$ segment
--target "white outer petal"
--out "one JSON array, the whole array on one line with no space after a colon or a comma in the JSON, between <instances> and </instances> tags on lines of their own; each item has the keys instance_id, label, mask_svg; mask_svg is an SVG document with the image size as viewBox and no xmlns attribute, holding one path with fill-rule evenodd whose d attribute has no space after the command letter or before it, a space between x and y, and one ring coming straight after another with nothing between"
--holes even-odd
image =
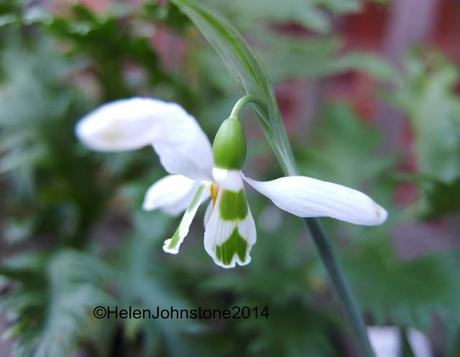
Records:
<instances>
[{"instance_id":1,"label":"white outer petal","mask_svg":"<svg viewBox=\"0 0 460 357\"><path fill-rule=\"evenodd\" d=\"M150 144L158 134L159 128L158 121L155 117L161 115L165 112L166 107L166 103L157 100L140 98L135 98L131 99L124 99L104 104L88 114L79 121L76 127L76 133L78 137L85 145L94 150L103 151L120 151L138 149Z\"/></svg>"},{"instance_id":2,"label":"white outer petal","mask_svg":"<svg viewBox=\"0 0 460 357\"><path fill-rule=\"evenodd\" d=\"M356 224L363 225L377 225L381 224L386 220L387 212L370 198L362 192L336 184L302 176L289 176L270 181L262 182L245 177L244 178L253 188L270 199L276 205L280 208L292 214L302 217L317 217L326 216Z\"/></svg>"},{"instance_id":3,"label":"white outer petal","mask_svg":"<svg viewBox=\"0 0 460 357\"><path fill-rule=\"evenodd\" d=\"M144 198L143 207L144 210L154 210L159 208L172 215L177 215L185 210L190 203L200 183L201 182L193 180L181 175L169 175L163 178L162 178L149 187Z\"/></svg>"},{"instance_id":4,"label":"white outer petal","mask_svg":"<svg viewBox=\"0 0 460 357\"><path fill-rule=\"evenodd\" d=\"M171 174L182 174L196 179L201 178L210 179L213 165L213 157L210 142L194 118L177 104L149 98L130 98L116 101L103 105L87 115L78 122L76 129L76 133L79 139L91 149L101 151L121 151L138 149L151 144L156 151L164 168Z\"/></svg>"}]
</instances>

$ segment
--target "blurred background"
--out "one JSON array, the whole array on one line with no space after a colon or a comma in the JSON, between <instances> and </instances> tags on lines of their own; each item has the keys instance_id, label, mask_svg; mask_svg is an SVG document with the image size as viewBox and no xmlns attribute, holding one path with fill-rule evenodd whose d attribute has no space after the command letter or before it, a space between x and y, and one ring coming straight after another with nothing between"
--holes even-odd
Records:
<instances>
[{"instance_id":1,"label":"blurred background","mask_svg":"<svg viewBox=\"0 0 460 357\"><path fill-rule=\"evenodd\" d=\"M174 232L179 218L142 210L143 195L150 184L165 174L151 148L126 153L106 154L91 152L75 140L74 127L79 118L105 101L141 95L179 102L196 117L211 139L243 92L210 47L186 17L168 1L62 0L1 0L0 5L0 303L0 356L332 356L359 356L356 345L327 276L302 221L277 209L266 199L250 190L248 194L259 234L250 266L225 271L214 264L204 251L201 211L177 257L162 252L163 240ZM273 81L283 117L302 174L346 185L365 191L390 212L388 223L376 228L359 227L327 219L322 220L370 326L395 328L402 356L422 356L410 342L410 332L417 330L427 337L429 356L460 356L460 29L460 0L237 0L229 1L207 0L202 1L229 19L255 49ZM269 319L213 320L150 320L94 319L90 310L99 304L124 307L226 308L236 305L268 307ZM244 111L249 146L245 172L262 181L283 175L251 110Z\"/></svg>"}]
</instances>

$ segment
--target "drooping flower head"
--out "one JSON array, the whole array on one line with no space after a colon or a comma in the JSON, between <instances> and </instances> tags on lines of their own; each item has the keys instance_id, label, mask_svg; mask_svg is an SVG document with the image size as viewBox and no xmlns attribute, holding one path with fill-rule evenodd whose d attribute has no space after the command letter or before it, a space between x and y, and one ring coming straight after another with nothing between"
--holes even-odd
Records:
<instances>
[{"instance_id":1,"label":"drooping flower head","mask_svg":"<svg viewBox=\"0 0 460 357\"><path fill-rule=\"evenodd\" d=\"M248 204L244 187L245 182L267 197L278 207L299 217L330 217L360 225L377 225L385 222L387 212L366 195L351 188L303 176L290 176L264 182L254 180L247 177L242 173L246 152L246 138L241 124L236 116L232 115L223 122L216 135L212 146L195 119L177 104L146 98L133 98L105 104L80 120L76 128L77 137L89 148L100 151L116 151L133 150L151 145L160 158L160 162L169 174L152 185L147 191L142 208L149 210L161 209L170 214L175 215L185 211L173 236L165 240L163 250L168 253L177 254L200 205L210 199L205 215L204 247L217 265L227 268L248 264L251 260L250 253L256 241L256 226Z\"/></svg>"}]
</instances>

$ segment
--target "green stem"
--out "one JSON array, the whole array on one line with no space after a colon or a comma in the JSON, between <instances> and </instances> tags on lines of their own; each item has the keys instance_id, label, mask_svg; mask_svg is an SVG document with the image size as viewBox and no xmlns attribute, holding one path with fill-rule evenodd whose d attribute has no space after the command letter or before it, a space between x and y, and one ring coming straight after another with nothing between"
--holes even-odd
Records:
<instances>
[{"instance_id":1,"label":"green stem","mask_svg":"<svg viewBox=\"0 0 460 357\"><path fill-rule=\"evenodd\" d=\"M230 117L233 117L238 118L239 113L243 106L247 103L251 102L258 105L258 106L262 108L265 106L263 102L255 96L253 95L248 95L241 97L234 106L230 115Z\"/></svg>"},{"instance_id":2,"label":"green stem","mask_svg":"<svg viewBox=\"0 0 460 357\"><path fill-rule=\"evenodd\" d=\"M320 223L316 218L305 218L305 222L312 236L314 242L319 253L323 263L327 270L333 285L338 296L360 344L362 351L366 357L373 357L375 356L368 337L366 326L363 320L358 303L352 292L341 268L327 239Z\"/></svg>"},{"instance_id":3,"label":"green stem","mask_svg":"<svg viewBox=\"0 0 460 357\"><path fill-rule=\"evenodd\" d=\"M343 272L337 260L318 219L314 218L306 218L305 222L309 230L324 265L328 273L337 295L354 331L364 356L369 357L374 357L375 355L372 348L367 334L367 330L358 303L351 290ZM245 104L251 102L258 105L260 109L264 110L265 104L260 99L253 95L246 95L239 99L232 110L230 117L238 117L240 111ZM282 165L285 175L296 175L297 169L294 160L287 165ZM291 146L287 143L289 151Z\"/></svg>"}]
</instances>

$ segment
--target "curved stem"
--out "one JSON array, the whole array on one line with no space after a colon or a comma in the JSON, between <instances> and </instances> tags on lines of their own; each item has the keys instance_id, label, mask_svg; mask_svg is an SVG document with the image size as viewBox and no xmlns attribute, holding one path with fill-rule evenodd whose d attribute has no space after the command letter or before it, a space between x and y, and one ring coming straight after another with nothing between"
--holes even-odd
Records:
<instances>
[{"instance_id":1,"label":"curved stem","mask_svg":"<svg viewBox=\"0 0 460 357\"><path fill-rule=\"evenodd\" d=\"M239 113L242 108L246 103L250 103L251 102L258 105L259 107L263 108L265 107L264 103L260 99L253 95L247 95L242 97L238 100L234 106L230 115L230 117L233 117L238 118Z\"/></svg>"},{"instance_id":2,"label":"curved stem","mask_svg":"<svg viewBox=\"0 0 460 357\"><path fill-rule=\"evenodd\" d=\"M362 351L366 357L373 357L375 356L368 337L366 327L361 314L359 306L348 284L331 247L318 220L314 218L306 218L305 222L310 232L323 263L327 270L333 285L352 327L361 346Z\"/></svg>"}]
</instances>

